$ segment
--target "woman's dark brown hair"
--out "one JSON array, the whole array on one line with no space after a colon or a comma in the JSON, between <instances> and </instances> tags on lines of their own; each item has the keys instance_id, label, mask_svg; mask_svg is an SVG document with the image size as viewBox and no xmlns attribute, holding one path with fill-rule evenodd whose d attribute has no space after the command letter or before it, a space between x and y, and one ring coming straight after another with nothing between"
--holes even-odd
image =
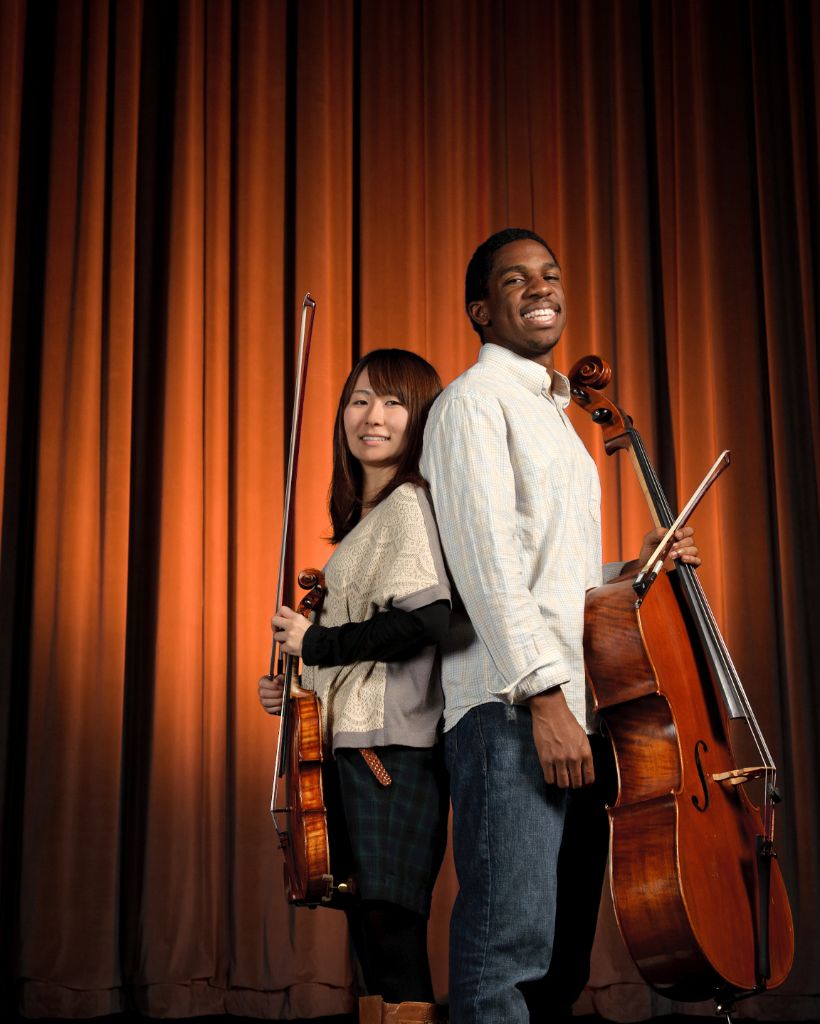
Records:
<instances>
[{"instance_id":1,"label":"woman's dark brown hair","mask_svg":"<svg viewBox=\"0 0 820 1024\"><path fill-rule=\"evenodd\" d=\"M371 388L378 395L392 395L399 399L408 411L408 419L403 448L393 477L373 499L373 506L382 501L396 488L406 482L424 486L419 470L424 428L430 406L443 387L438 374L428 362L414 353L401 349L378 349L366 354L354 367L344 385L335 420L333 446L333 472L330 490L330 515L333 528L332 543L339 543L361 519L363 480L361 465L350 453L344 426L344 412L349 403L357 381L363 371L367 370Z\"/></svg>"}]
</instances>

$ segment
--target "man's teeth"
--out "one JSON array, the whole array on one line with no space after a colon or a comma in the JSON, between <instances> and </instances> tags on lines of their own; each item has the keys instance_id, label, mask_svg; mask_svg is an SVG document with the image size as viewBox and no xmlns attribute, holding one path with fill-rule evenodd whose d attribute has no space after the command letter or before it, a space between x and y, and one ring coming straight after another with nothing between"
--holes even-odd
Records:
<instances>
[{"instance_id":1,"label":"man's teeth","mask_svg":"<svg viewBox=\"0 0 820 1024\"><path fill-rule=\"evenodd\" d=\"M534 320L548 324L552 323L556 318L556 311L548 308L539 308L530 311L524 314L524 318L530 320Z\"/></svg>"}]
</instances>

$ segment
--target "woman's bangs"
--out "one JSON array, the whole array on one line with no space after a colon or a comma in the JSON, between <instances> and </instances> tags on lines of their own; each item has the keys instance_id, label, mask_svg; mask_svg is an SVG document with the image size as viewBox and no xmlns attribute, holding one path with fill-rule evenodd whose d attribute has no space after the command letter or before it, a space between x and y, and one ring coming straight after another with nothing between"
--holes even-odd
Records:
<instances>
[{"instance_id":1,"label":"woman's bangs","mask_svg":"<svg viewBox=\"0 0 820 1024\"><path fill-rule=\"evenodd\" d=\"M400 361L388 356L377 354L364 367L367 371L371 387L377 396L392 395L399 399L406 406L410 396L409 375L405 366L396 364Z\"/></svg>"}]
</instances>

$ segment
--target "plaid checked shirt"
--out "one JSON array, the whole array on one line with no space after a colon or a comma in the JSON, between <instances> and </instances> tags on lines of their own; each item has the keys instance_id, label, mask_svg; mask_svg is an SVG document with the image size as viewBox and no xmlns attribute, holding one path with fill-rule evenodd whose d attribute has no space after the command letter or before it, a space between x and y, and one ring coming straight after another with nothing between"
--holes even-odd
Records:
<instances>
[{"instance_id":1,"label":"plaid checked shirt","mask_svg":"<svg viewBox=\"0 0 820 1024\"><path fill-rule=\"evenodd\" d=\"M587 724L582 641L585 591L601 584L600 487L596 466L564 412L570 400L568 378L533 361L491 343L482 345L477 363L450 384L434 403L426 426L421 469L429 484L446 561L465 610L454 611L450 633L442 645L442 680L445 697L445 731L473 707L494 700L516 703L561 684L570 709L584 728ZM621 571L617 565L607 568L607 578Z\"/></svg>"}]
</instances>

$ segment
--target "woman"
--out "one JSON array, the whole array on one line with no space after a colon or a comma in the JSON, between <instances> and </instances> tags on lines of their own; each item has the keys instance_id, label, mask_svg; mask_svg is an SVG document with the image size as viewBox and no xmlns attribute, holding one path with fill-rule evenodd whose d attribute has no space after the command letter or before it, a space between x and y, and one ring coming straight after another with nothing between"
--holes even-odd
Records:
<instances>
[{"instance_id":1,"label":"woman","mask_svg":"<svg viewBox=\"0 0 820 1024\"><path fill-rule=\"evenodd\" d=\"M399 349L381 349L362 358L346 381L336 415L330 509L335 550L325 569L328 594L315 624L284 605L271 620L276 640L285 652L303 658L303 685L316 691L320 698L326 747L333 753L324 773L333 876L344 877L353 870L359 892L355 903L345 908L369 997L360 1002L360 1021L437 1020L427 952L427 927L432 891L446 844L448 791L437 739L443 702L438 675L437 645L449 627L450 591L427 491L418 469L426 414L442 386L435 369L419 356ZM282 676L259 679L260 702L270 714L281 710ZM361 754L372 748L393 781L385 787Z\"/></svg>"}]
</instances>

